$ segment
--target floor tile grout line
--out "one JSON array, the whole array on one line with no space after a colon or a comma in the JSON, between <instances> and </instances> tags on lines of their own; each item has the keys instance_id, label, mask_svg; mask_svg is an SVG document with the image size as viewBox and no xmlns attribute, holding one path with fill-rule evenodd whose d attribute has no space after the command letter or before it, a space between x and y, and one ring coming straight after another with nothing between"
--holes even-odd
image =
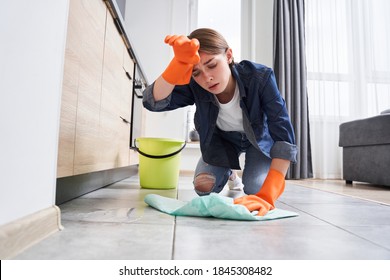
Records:
<instances>
[{"instance_id":1,"label":"floor tile grout line","mask_svg":"<svg viewBox=\"0 0 390 280\"><path fill-rule=\"evenodd\" d=\"M363 202L368 202L380 205L386 206L390 206L390 204L386 203L386 202L370 199L364 197L341 193L336 191L325 190L313 187L297 184L291 184L290 186L298 187L302 187L306 189L309 189L313 191L319 191L325 193L338 195L344 197L360 200L365 201Z\"/></svg>"},{"instance_id":2,"label":"floor tile grout line","mask_svg":"<svg viewBox=\"0 0 390 280\"><path fill-rule=\"evenodd\" d=\"M310 213L291 205L284 202L281 202L281 203L306 214L327 224L331 226L341 230L347 233L359 238L360 239L368 242L372 244L388 251L390 251L390 248L385 247L373 241L356 234L350 231L328 221L314 215Z\"/></svg>"},{"instance_id":3,"label":"floor tile grout line","mask_svg":"<svg viewBox=\"0 0 390 280\"><path fill-rule=\"evenodd\" d=\"M379 204L387 206L390 206L390 204L385 202L367 198L365 197L350 194L346 194L338 191L326 190L313 186L308 186L303 184L297 183L291 183L292 186L296 186L301 187L308 189L320 191L327 193L330 193L353 198L362 200Z\"/></svg>"},{"instance_id":4,"label":"floor tile grout line","mask_svg":"<svg viewBox=\"0 0 390 280\"><path fill-rule=\"evenodd\" d=\"M176 216L174 217L173 228L172 244L171 259L172 260L174 260L175 254L175 249L176 233Z\"/></svg>"},{"instance_id":5,"label":"floor tile grout line","mask_svg":"<svg viewBox=\"0 0 390 280\"><path fill-rule=\"evenodd\" d=\"M176 230L177 222L176 224L177 218L177 216L174 216L173 225L173 230L172 243L171 260L174 260L175 254L175 248L176 234ZM179 191L177 187L176 189L176 199L178 199L179 193Z\"/></svg>"},{"instance_id":6,"label":"floor tile grout line","mask_svg":"<svg viewBox=\"0 0 390 280\"><path fill-rule=\"evenodd\" d=\"M333 225L336 227L352 235L368 242L381 248L386 250L390 252L390 248L388 248L384 246L373 241L359 235L348 230L336 225Z\"/></svg>"}]
</instances>

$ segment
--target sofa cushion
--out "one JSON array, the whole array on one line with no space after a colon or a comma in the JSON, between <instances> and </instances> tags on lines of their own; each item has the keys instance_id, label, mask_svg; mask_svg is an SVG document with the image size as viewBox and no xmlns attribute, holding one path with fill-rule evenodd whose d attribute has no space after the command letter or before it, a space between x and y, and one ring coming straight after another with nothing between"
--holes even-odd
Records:
<instances>
[{"instance_id":1,"label":"sofa cushion","mask_svg":"<svg viewBox=\"0 0 390 280\"><path fill-rule=\"evenodd\" d=\"M381 114L390 114L390 109L388 109L383 111L382 110Z\"/></svg>"},{"instance_id":2,"label":"sofa cushion","mask_svg":"<svg viewBox=\"0 0 390 280\"><path fill-rule=\"evenodd\" d=\"M344 123L340 125L339 145L340 147L359 146L375 145L386 144L390 144L390 114L382 114L377 116L348 122Z\"/></svg>"}]
</instances>

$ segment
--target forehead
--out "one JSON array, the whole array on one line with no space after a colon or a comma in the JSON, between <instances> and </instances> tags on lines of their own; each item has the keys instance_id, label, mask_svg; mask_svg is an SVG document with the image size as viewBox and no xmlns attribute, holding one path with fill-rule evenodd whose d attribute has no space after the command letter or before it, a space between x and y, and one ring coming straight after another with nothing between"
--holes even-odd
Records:
<instances>
[{"instance_id":1,"label":"forehead","mask_svg":"<svg viewBox=\"0 0 390 280\"><path fill-rule=\"evenodd\" d=\"M199 52L200 60L199 64L203 64L209 62L211 60L218 59L224 56L222 55L224 54L212 54L204 52Z\"/></svg>"}]
</instances>

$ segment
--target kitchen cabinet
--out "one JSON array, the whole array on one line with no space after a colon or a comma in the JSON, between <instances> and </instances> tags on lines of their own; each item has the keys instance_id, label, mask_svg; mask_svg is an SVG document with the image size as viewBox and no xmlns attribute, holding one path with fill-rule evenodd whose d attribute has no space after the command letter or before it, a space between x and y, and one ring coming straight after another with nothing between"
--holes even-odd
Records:
<instances>
[{"instance_id":1,"label":"kitchen cabinet","mask_svg":"<svg viewBox=\"0 0 390 280\"><path fill-rule=\"evenodd\" d=\"M99 133L101 86L104 49L104 37L107 11L103 1L84 1L70 0L67 39L65 54L63 90L61 109L61 117L59 137L57 176L61 177L73 175L98 169L98 161Z\"/></svg>"},{"instance_id":2,"label":"kitchen cabinet","mask_svg":"<svg viewBox=\"0 0 390 280\"><path fill-rule=\"evenodd\" d=\"M120 168L138 164L138 156L136 152L130 149L130 139L133 99L134 93L133 89L135 70L138 63L116 12L115 3L111 1L93 0L70 0L68 25L64 67L63 90L61 109L58 156L57 178L61 178Z\"/></svg>"},{"instance_id":3,"label":"kitchen cabinet","mask_svg":"<svg viewBox=\"0 0 390 280\"><path fill-rule=\"evenodd\" d=\"M132 82L126 74L124 66L124 58L130 57L126 52L125 46L119 33L111 17L108 15L106 25L102 80L101 103L100 109L99 144L100 147L98 160L99 164L97 168L101 170L126 166L129 164L129 152L130 130L129 124L131 112L132 90Z\"/></svg>"},{"instance_id":4,"label":"kitchen cabinet","mask_svg":"<svg viewBox=\"0 0 390 280\"><path fill-rule=\"evenodd\" d=\"M72 54L77 56L79 63L76 112L76 119L74 141L74 149L73 172L66 175L74 175L94 171L101 169L99 160L100 134L100 115L103 65L106 21L107 14L105 5L102 1L70 0L70 20L76 20L75 29L68 30L68 38L74 36L76 41L74 45L70 46Z\"/></svg>"}]
</instances>

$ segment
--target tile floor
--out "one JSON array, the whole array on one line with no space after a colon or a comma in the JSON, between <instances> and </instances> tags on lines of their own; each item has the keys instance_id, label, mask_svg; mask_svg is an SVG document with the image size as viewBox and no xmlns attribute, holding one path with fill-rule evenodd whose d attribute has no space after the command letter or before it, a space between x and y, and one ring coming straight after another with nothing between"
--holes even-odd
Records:
<instances>
[{"instance_id":1,"label":"tile floor","mask_svg":"<svg viewBox=\"0 0 390 280\"><path fill-rule=\"evenodd\" d=\"M55 234L17 255L14 259L74 259L151 260L155 259L168 260L208 260L257 259L280 260L351 260L390 259L390 188L386 188L364 184L345 185L342 181L333 180L329 181L307 180L301 181L287 180L286 190L275 205L279 208L299 213L298 217L259 222L235 221L210 218L182 217L174 217L160 212L146 205L143 201L145 194L154 193L186 201L196 196L192 188L192 177L181 175L178 188L171 190L151 190L140 188L138 176L134 176L61 205L63 230ZM235 197L243 194L225 189L223 195Z\"/></svg>"}]
</instances>

